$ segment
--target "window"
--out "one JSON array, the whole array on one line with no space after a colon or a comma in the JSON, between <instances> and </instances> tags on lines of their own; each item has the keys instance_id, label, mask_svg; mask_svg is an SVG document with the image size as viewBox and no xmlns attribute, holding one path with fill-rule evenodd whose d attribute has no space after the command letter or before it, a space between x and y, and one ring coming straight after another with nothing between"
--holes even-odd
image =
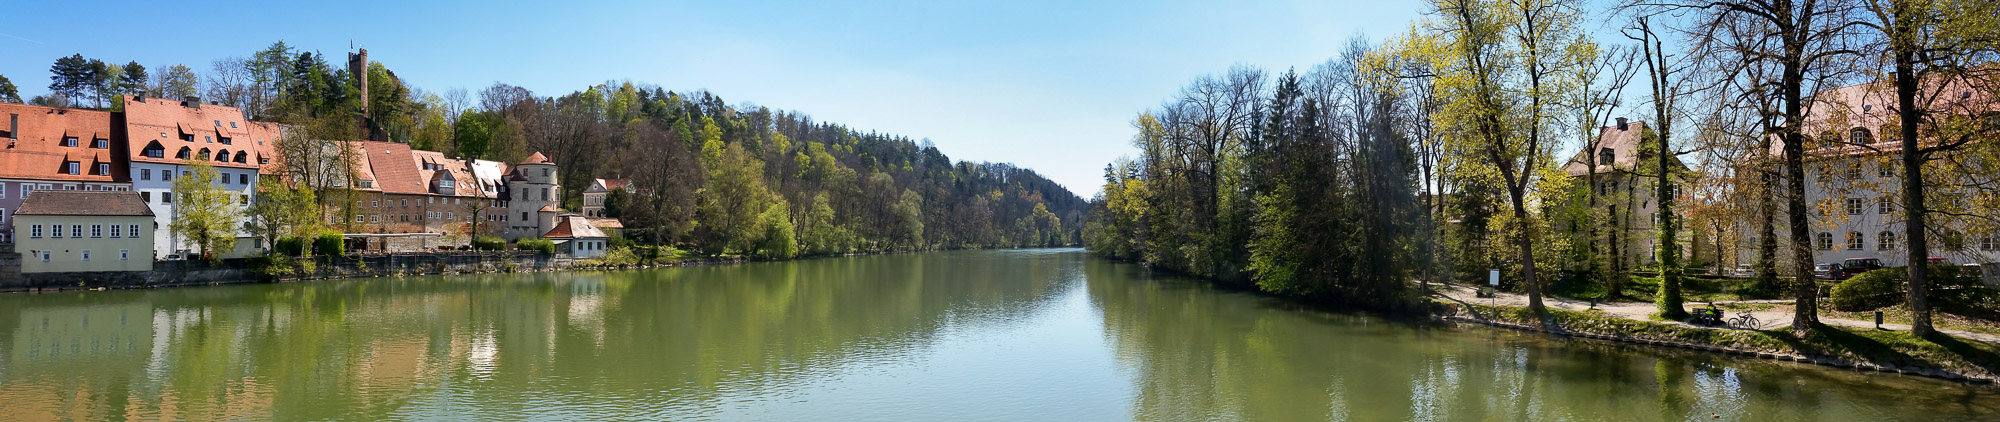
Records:
<instances>
[{"instance_id":1,"label":"window","mask_svg":"<svg viewBox=\"0 0 2000 422\"><path fill-rule=\"evenodd\" d=\"M550 201L550 196L548 188L541 188L540 190L541 196L541 200L546 201Z\"/></svg>"},{"instance_id":2,"label":"window","mask_svg":"<svg viewBox=\"0 0 2000 422\"><path fill-rule=\"evenodd\" d=\"M100 149L108 149L108 140L106 139L99 138L93 140L93 148Z\"/></svg>"},{"instance_id":3,"label":"window","mask_svg":"<svg viewBox=\"0 0 2000 422\"><path fill-rule=\"evenodd\" d=\"M2000 236L1986 236L1981 239L1980 248L1983 251L1991 251L2000 250Z\"/></svg>"},{"instance_id":4,"label":"window","mask_svg":"<svg viewBox=\"0 0 2000 422\"><path fill-rule=\"evenodd\" d=\"M41 262L51 262L51 253L48 251L40 251L40 258Z\"/></svg>"},{"instance_id":5,"label":"window","mask_svg":"<svg viewBox=\"0 0 2000 422\"><path fill-rule=\"evenodd\" d=\"M239 205L248 206L249 196L247 195L239 195Z\"/></svg>"},{"instance_id":6,"label":"window","mask_svg":"<svg viewBox=\"0 0 2000 422\"><path fill-rule=\"evenodd\" d=\"M116 224L112 224L110 227L110 238L121 238L121 225Z\"/></svg>"},{"instance_id":7,"label":"window","mask_svg":"<svg viewBox=\"0 0 2000 422\"><path fill-rule=\"evenodd\" d=\"M1884 196L1878 199L1878 214L1885 215L1889 215L1893 212L1894 206L1892 197L1888 196Z\"/></svg>"},{"instance_id":8,"label":"window","mask_svg":"<svg viewBox=\"0 0 2000 422\"><path fill-rule=\"evenodd\" d=\"M61 146L66 147L74 147L78 146L78 138L74 137L64 137L61 142Z\"/></svg>"},{"instance_id":9,"label":"window","mask_svg":"<svg viewBox=\"0 0 2000 422\"><path fill-rule=\"evenodd\" d=\"M162 173L161 181L172 181L174 174L173 170L167 169L169 170L162 170L161 175Z\"/></svg>"},{"instance_id":10,"label":"window","mask_svg":"<svg viewBox=\"0 0 2000 422\"><path fill-rule=\"evenodd\" d=\"M172 203L172 192L162 192L161 199L161 204L168 204Z\"/></svg>"},{"instance_id":11,"label":"window","mask_svg":"<svg viewBox=\"0 0 2000 422\"><path fill-rule=\"evenodd\" d=\"M544 177L548 177L552 175L552 169L548 168L544 168L543 175Z\"/></svg>"},{"instance_id":12,"label":"window","mask_svg":"<svg viewBox=\"0 0 2000 422\"><path fill-rule=\"evenodd\" d=\"M250 184L248 181L248 173L238 175L238 184L248 185Z\"/></svg>"},{"instance_id":13,"label":"window","mask_svg":"<svg viewBox=\"0 0 2000 422\"><path fill-rule=\"evenodd\" d=\"M125 260L129 260L130 253L129 249L121 249L119 254L119 258L121 261Z\"/></svg>"},{"instance_id":14,"label":"window","mask_svg":"<svg viewBox=\"0 0 2000 422\"><path fill-rule=\"evenodd\" d=\"M152 173L151 169L141 169L141 180L152 180Z\"/></svg>"},{"instance_id":15,"label":"window","mask_svg":"<svg viewBox=\"0 0 2000 422\"><path fill-rule=\"evenodd\" d=\"M220 183L225 184L231 184L231 173L225 172L220 172Z\"/></svg>"},{"instance_id":16,"label":"window","mask_svg":"<svg viewBox=\"0 0 2000 422\"><path fill-rule=\"evenodd\" d=\"M1817 249L1822 250L1831 250L1833 245L1831 233L1821 232L1816 234L1815 241Z\"/></svg>"},{"instance_id":17,"label":"window","mask_svg":"<svg viewBox=\"0 0 2000 422\"><path fill-rule=\"evenodd\" d=\"M141 237L141 232L140 225L136 224L130 224L128 227L128 232L131 238L136 238Z\"/></svg>"},{"instance_id":18,"label":"window","mask_svg":"<svg viewBox=\"0 0 2000 422\"><path fill-rule=\"evenodd\" d=\"M1853 181L1861 179L1863 172L1861 163L1854 163L1847 168L1846 176L1849 181Z\"/></svg>"},{"instance_id":19,"label":"window","mask_svg":"<svg viewBox=\"0 0 2000 422\"><path fill-rule=\"evenodd\" d=\"M106 163L98 163L97 166L97 174L106 176L110 175L110 164Z\"/></svg>"},{"instance_id":20,"label":"window","mask_svg":"<svg viewBox=\"0 0 2000 422\"><path fill-rule=\"evenodd\" d=\"M1885 251L1892 251L1897 249L1897 238L1895 233L1890 231L1883 231L1878 234L1878 250Z\"/></svg>"},{"instance_id":21,"label":"window","mask_svg":"<svg viewBox=\"0 0 2000 422\"><path fill-rule=\"evenodd\" d=\"M4 183L0 183L0 199L4 199L6 196L6 184Z\"/></svg>"},{"instance_id":22,"label":"window","mask_svg":"<svg viewBox=\"0 0 2000 422\"><path fill-rule=\"evenodd\" d=\"M102 224L91 224L91 238L102 238L104 233Z\"/></svg>"},{"instance_id":23,"label":"window","mask_svg":"<svg viewBox=\"0 0 2000 422\"><path fill-rule=\"evenodd\" d=\"M164 148L156 144L155 144L149 146L142 151L144 156L154 158L164 158Z\"/></svg>"},{"instance_id":24,"label":"window","mask_svg":"<svg viewBox=\"0 0 2000 422\"><path fill-rule=\"evenodd\" d=\"M141 194L142 202L151 203L151 191L141 191L140 194Z\"/></svg>"},{"instance_id":25,"label":"window","mask_svg":"<svg viewBox=\"0 0 2000 422\"><path fill-rule=\"evenodd\" d=\"M1867 129L1859 128L1855 128L1850 131L1850 143L1857 145L1864 145L1870 143L1869 131Z\"/></svg>"},{"instance_id":26,"label":"window","mask_svg":"<svg viewBox=\"0 0 2000 422\"><path fill-rule=\"evenodd\" d=\"M51 225L51 238L64 238L64 225L60 224Z\"/></svg>"},{"instance_id":27,"label":"window","mask_svg":"<svg viewBox=\"0 0 2000 422\"><path fill-rule=\"evenodd\" d=\"M1604 148L1599 151L1597 158L1597 165L1610 165L1614 163L1616 155L1614 149L1610 148Z\"/></svg>"},{"instance_id":28,"label":"window","mask_svg":"<svg viewBox=\"0 0 2000 422\"><path fill-rule=\"evenodd\" d=\"M65 162L64 165L64 173L74 175L80 174L80 163L74 162Z\"/></svg>"},{"instance_id":29,"label":"window","mask_svg":"<svg viewBox=\"0 0 2000 422\"><path fill-rule=\"evenodd\" d=\"M80 260L87 262L91 260L91 251L87 249L80 251Z\"/></svg>"},{"instance_id":30,"label":"window","mask_svg":"<svg viewBox=\"0 0 2000 422\"><path fill-rule=\"evenodd\" d=\"M215 126L219 127L223 125L222 124L219 120L214 120Z\"/></svg>"},{"instance_id":31,"label":"window","mask_svg":"<svg viewBox=\"0 0 2000 422\"><path fill-rule=\"evenodd\" d=\"M1858 232L1851 232L1846 235L1846 248L1849 250L1864 250L1865 242L1864 236Z\"/></svg>"},{"instance_id":32,"label":"window","mask_svg":"<svg viewBox=\"0 0 2000 422\"><path fill-rule=\"evenodd\" d=\"M212 136L207 136L206 134L203 138L204 142L209 143L213 143L214 141Z\"/></svg>"},{"instance_id":33,"label":"window","mask_svg":"<svg viewBox=\"0 0 2000 422\"><path fill-rule=\"evenodd\" d=\"M222 143L223 144L230 144L232 143L232 139L228 137L218 137L218 142Z\"/></svg>"},{"instance_id":34,"label":"window","mask_svg":"<svg viewBox=\"0 0 2000 422\"><path fill-rule=\"evenodd\" d=\"M43 238L43 226L40 224L35 224L31 226L30 238Z\"/></svg>"},{"instance_id":35,"label":"window","mask_svg":"<svg viewBox=\"0 0 2000 422\"><path fill-rule=\"evenodd\" d=\"M380 221L379 215L370 215L369 219L371 223L379 223Z\"/></svg>"},{"instance_id":36,"label":"window","mask_svg":"<svg viewBox=\"0 0 2000 422\"><path fill-rule=\"evenodd\" d=\"M1895 162L1886 160L1878 164L1878 177L1886 179L1896 177L1895 171L1896 167Z\"/></svg>"},{"instance_id":37,"label":"window","mask_svg":"<svg viewBox=\"0 0 2000 422\"><path fill-rule=\"evenodd\" d=\"M84 226L81 224L71 225L71 238L83 238L83 230Z\"/></svg>"},{"instance_id":38,"label":"window","mask_svg":"<svg viewBox=\"0 0 2000 422\"><path fill-rule=\"evenodd\" d=\"M409 205L409 201L407 198L403 199L402 199L400 203L401 207L403 207L407 208Z\"/></svg>"},{"instance_id":39,"label":"window","mask_svg":"<svg viewBox=\"0 0 2000 422\"><path fill-rule=\"evenodd\" d=\"M1863 201L1859 198L1847 198L1845 202L1847 215L1859 215L1862 213Z\"/></svg>"},{"instance_id":40,"label":"window","mask_svg":"<svg viewBox=\"0 0 2000 422\"><path fill-rule=\"evenodd\" d=\"M178 159L182 159L184 160L190 158L192 151L189 147L183 147L177 152L176 157Z\"/></svg>"},{"instance_id":41,"label":"window","mask_svg":"<svg viewBox=\"0 0 2000 422\"><path fill-rule=\"evenodd\" d=\"M522 212L521 214L522 216L521 220L526 221L529 219L528 214L527 212Z\"/></svg>"}]
</instances>

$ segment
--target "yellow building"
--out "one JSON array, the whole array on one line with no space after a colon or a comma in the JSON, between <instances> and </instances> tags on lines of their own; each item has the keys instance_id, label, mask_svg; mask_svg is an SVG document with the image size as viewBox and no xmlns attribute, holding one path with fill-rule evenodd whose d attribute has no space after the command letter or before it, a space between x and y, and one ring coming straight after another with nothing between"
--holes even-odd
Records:
<instances>
[{"instance_id":1,"label":"yellow building","mask_svg":"<svg viewBox=\"0 0 2000 422\"><path fill-rule=\"evenodd\" d=\"M154 237L154 214L136 191L35 191L25 199L14 217L21 234L17 237L16 250L22 252L22 273L106 271L151 271Z\"/></svg>"}]
</instances>

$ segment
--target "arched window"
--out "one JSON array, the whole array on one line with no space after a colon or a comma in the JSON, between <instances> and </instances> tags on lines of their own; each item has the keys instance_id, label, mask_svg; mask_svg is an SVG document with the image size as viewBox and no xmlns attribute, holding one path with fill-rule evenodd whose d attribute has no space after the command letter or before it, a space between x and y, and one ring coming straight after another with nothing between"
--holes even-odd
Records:
<instances>
[{"instance_id":1,"label":"arched window","mask_svg":"<svg viewBox=\"0 0 2000 422\"><path fill-rule=\"evenodd\" d=\"M226 149L222 149L215 155L214 160L220 162L224 162L228 161L231 156L230 152Z\"/></svg>"},{"instance_id":2,"label":"arched window","mask_svg":"<svg viewBox=\"0 0 2000 422\"><path fill-rule=\"evenodd\" d=\"M1604 148L1599 151L1597 159L1597 165L1612 165L1615 161L1616 154L1614 149L1610 148Z\"/></svg>"},{"instance_id":3,"label":"arched window","mask_svg":"<svg viewBox=\"0 0 2000 422\"><path fill-rule=\"evenodd\" d=\"M1872 137L1868 130L1864 128L1855 128L1849 131L1849 142L1856 145L1864 145L1872 143Z\"/></svg>"},{"instance_id":4,"label":"arched window","mask_svg":"<svg viewBox=\"0 0 2000 422\"><path fill-rule=\"evenodd\" d=\"M142 151L142 155L153 158L164 158L164 148L156 140L148 144Z\"/></svg>"},{"instance_id":5,"label":"arched window","mask_svg":"<svg viewBox=\"0 0 2000 422\"><path fill-rule=\"evenodd\" d=\"M189 159L190 155L191 149L187 147L183 147L178 150L176 157L178 159Z\"/></svg>"},{"instance_id":6,"label":"arched window","mask_svg":"<svg viewBox=\"0 0 2000 422\"><path fill-rule=\"evenodd\" d=\"M1830 233L1824 232L1820 232L1815 235L1815 242L1818 250L1831 250L1833 241Z\"/></svg>"},{"instance_id":7,"label":"arched window","mask_svg":"<svg viewBox=\"0 0 2000 422\"><path fill-rule=\"evenodd\" d=\"M235 153L233 161L237 163L246 163L247 158L247 153L243 151L239 151Z\"/></svg>"},{"instance_id":8,"label":"arched window","mask_svg":"<svg viewBox=\"0 0 2000 422\"><path fill-rule=\"evenodd\" d=\"M1898 245L1898 241L1895 233L1891 231L1883 231L1878 234L1878 250L1887 251L1892 251L1897 249Z\"/></svg>"},{"instance_id":9,"label":"arched window","mask_svg":"<svg viewBox=\"0 0 2000 422\"><path fill-rule=\"evenodd\" d=\"M1865 238L1860 232L1849 232L1846 237L1847 250L1861 250L1865 248Z\"/></svg>"},{"instance_id":10,"label":"arched window","mask_svg":"<svg viewBox=\"0 0 2000 422\"><path fill-rule=\"evenodd\" d=\"M211 151L207 148L202 148L197 152L196 159L202 160L204 161L208 160L211 155Z\"/></svg>"},{"instance_id":11,"label":"arched window","mask_svg":"<svg viewBox=\"0 0 2000 422\"><path fill-rule=\"evenodd\" d=\"M1818 139L1826 146L1831 146L1838 143L1840 140L1838 134L1832 131L1822 132Z\"/></svg>"}]
</instances>

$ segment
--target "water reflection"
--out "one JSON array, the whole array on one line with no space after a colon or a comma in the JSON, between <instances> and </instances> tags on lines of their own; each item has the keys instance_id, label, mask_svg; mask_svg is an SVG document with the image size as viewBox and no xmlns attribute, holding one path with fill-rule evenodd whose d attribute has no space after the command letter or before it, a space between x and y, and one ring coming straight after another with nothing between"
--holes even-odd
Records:
<instances>
[{"instance_id":1,"label":"water reflection","mask_svg":"<svg viewBox=\"0 0 2000 422\"><path fill-rule=\"evenodd\" d=\"M1947 384L1575 341L1555 341L1503 332L1418 327L1359 316L1318 312L1086 257L1075 251L972 251L623 272L422 277L164 290L0 295L0 419L522 419L1101 420L1112 419L1383 420L1704 419L1714 414L1725 420L1978 419L1997 411L1992 393Z\"/></svg>"}]
</instances>

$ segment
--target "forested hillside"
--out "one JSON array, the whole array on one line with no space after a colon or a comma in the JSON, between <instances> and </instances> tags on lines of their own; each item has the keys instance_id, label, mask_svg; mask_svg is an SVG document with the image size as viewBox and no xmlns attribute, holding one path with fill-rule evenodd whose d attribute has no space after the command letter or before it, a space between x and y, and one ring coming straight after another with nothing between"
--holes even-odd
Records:
<instances>
[{"instance_id":1,"label":"forested hillside","mask_svg":"<svg viewBox=\"0 0 2000 422\"><path fill-rule=\"evenodd\" d=\"M340 64L344 60L278 43L248 56L215 60L204 75L178 64L150 76L140 63L117 65L79 55L60 59L51 67L51 95L31 99L36 104L116 108L120 93L173 98L198 95L204 100L242 108L255 119L288 123L297 133L286 142L326 142L374 137L456 157L516 162L539 150L560 165L566 209L575 210L593 178L632 179L632 192L615 192L607 202L607 214L622 219L626 238L641 243L676 246L711 254L744 254L770 257L912 249L1077 245L1086 201L1033 171L1002 163L953 161L931 143L812 119L804 113L750 105L732 106L707 91L679 92L633 82L610 82L548 97L502 82L474 93L458 88L437 92L407 85L382 62L368 63L366 79L368 103L363 117L361 80ZM326 150L294 146L285 151Z\"/></svg>"}]
</instances>

